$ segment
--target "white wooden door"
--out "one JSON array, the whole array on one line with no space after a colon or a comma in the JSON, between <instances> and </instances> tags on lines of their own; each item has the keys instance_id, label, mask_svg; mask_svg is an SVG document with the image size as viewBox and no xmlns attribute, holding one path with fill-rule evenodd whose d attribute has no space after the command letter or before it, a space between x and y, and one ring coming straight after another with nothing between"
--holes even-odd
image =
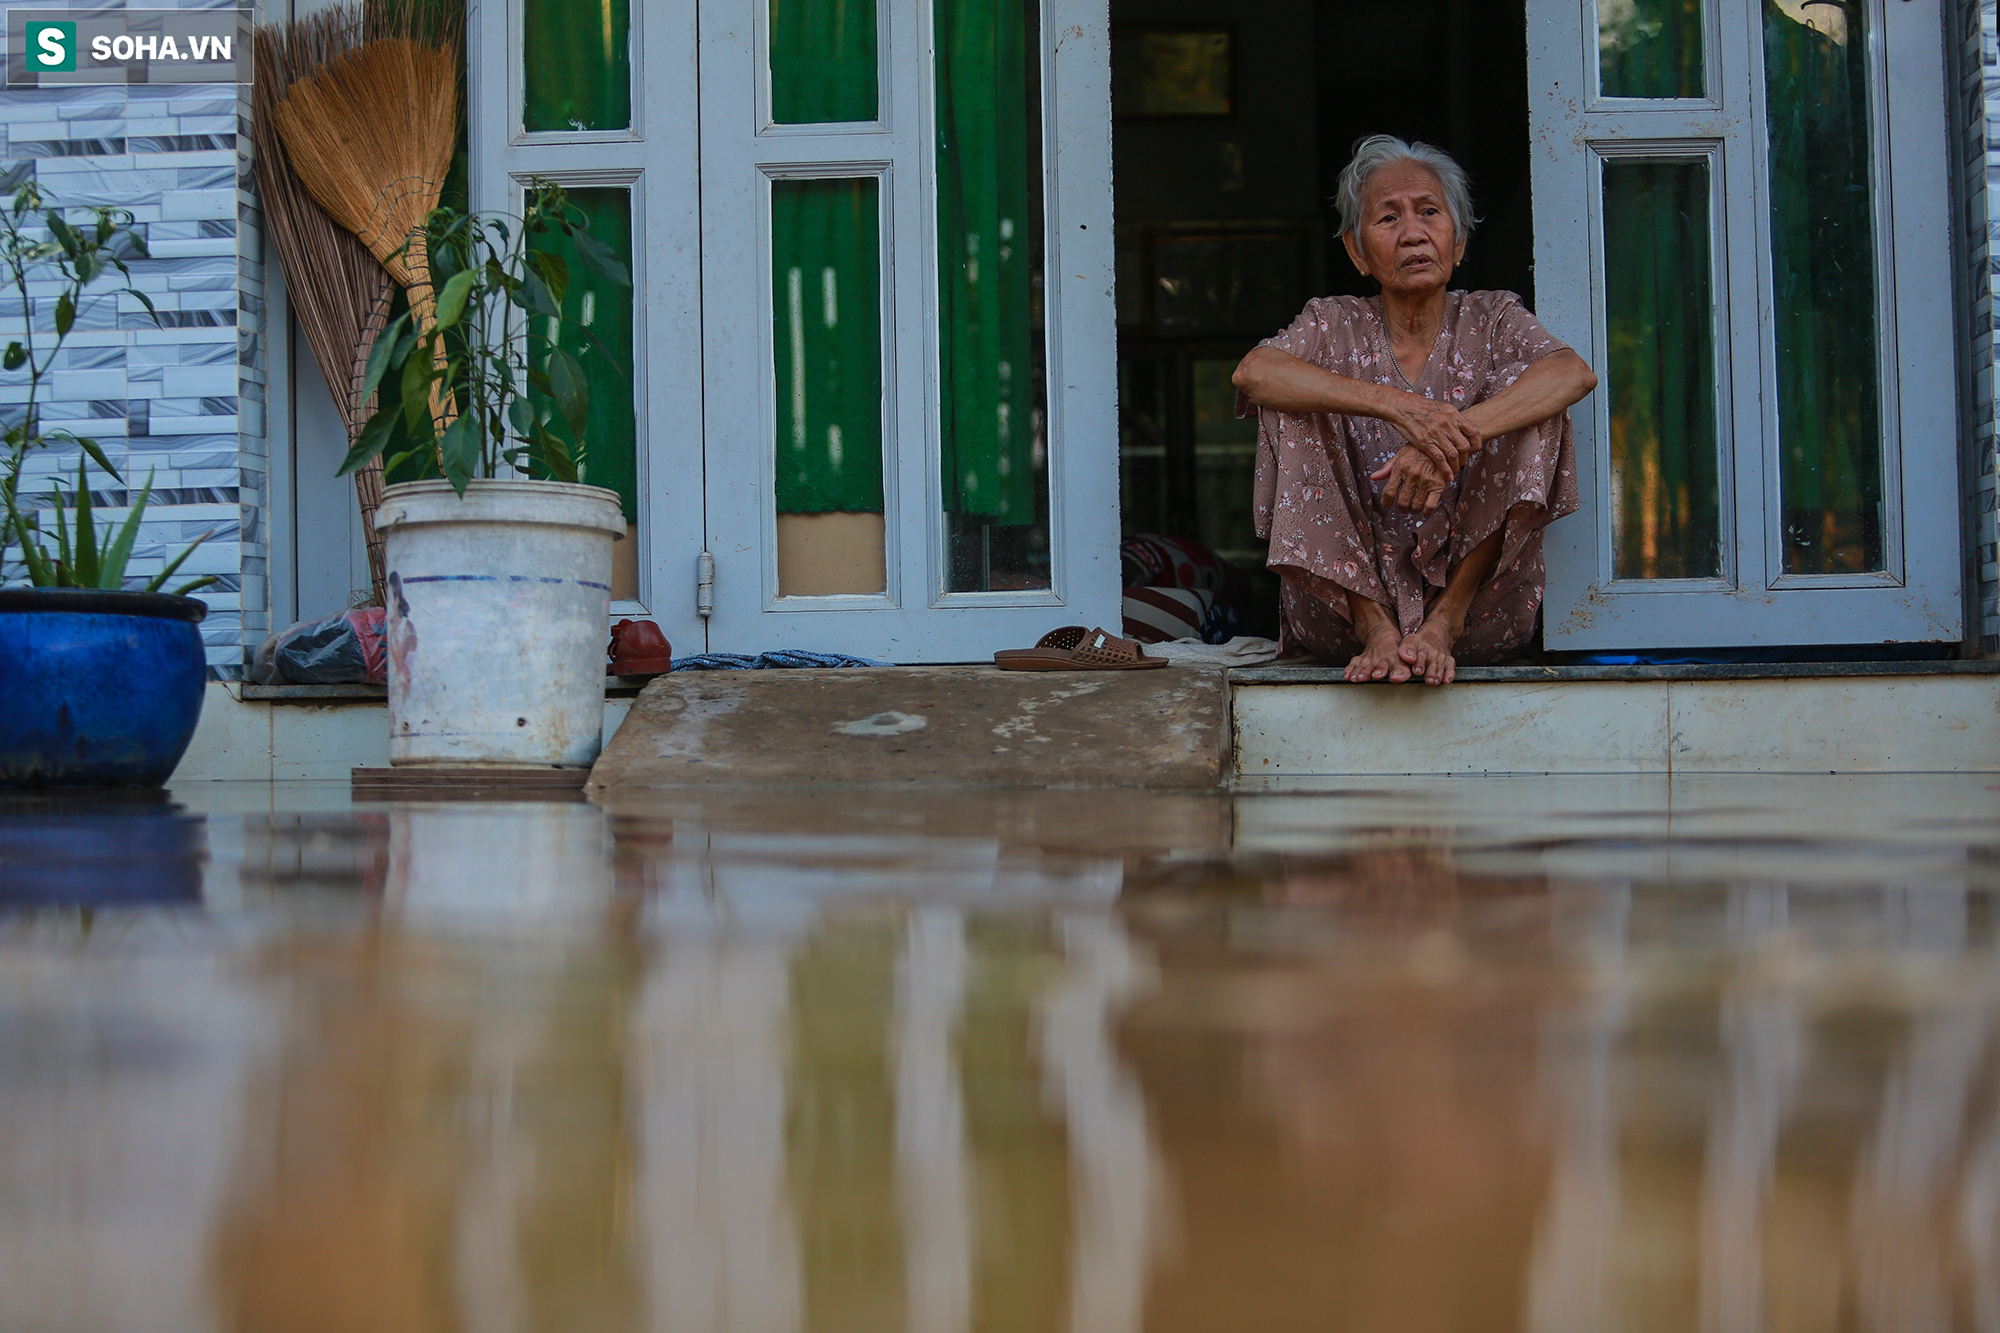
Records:
<instances>
[{"instance_id":1,"label":"white wooden door","mask_svg":"<svg viewBox=\"0 0 2000 1333\"><path fill-rule=\"evenodd\" d=\"M707 630L694 601L695 568L703 546L701 379L700 195L695 0L648 0L630 5L626 32L609 30L617 0L471 0L468 10L468 115L472 203L476 210L519 214L524 184L535 177L551 179L593 201L618 200L625 235L598 237L630 254L631 381L636 489L634 527L636 586L613 601L610 616L655 618L680 654L704 650ZM595 35L602 66L589 77L628 81L629 93L615 98L609 126L552 128L548 76L579 82L571 52L532 51L525 35L531 4L538 24L570 25ZM530 70L544 81L531 103Z\"/></svg>"},{"instance_id":2,"label":"white wooden door","mask_svg":"<svg viewBox=\"0 0 2000 1333\"><path fill-rule=\"evenodd\" d=\"M1575 411L1583 511L1549 528L1546 642L1553 649L1597 649L1956 640L1962 632L1941 0L1528 0L1538 315L1596 367L1602 387Z\"/></svg>"},{"instance_id":3,"label":"white wooden door","mask_svg":"<svg viewBox=\"0 0 2000 1333\"><path fill-rule=\"evenodd\" d=\"M1080 0L1029 0L1024 74L1041 92L1027 156L1040 216L999 217L997 231L941 246L936 21L930 0L876 0L873 98L834 88L816 112L784 81L799 77L799 50L775 73L773 23L786 21L770 0L704 0L700 7L701 243L705 528L715 576L708 642L713 650L823 649L903 662L975 661L1067 622L1116 625L1119 602L1107 13ZM954 411L952 367L942 365L941 266L996 267L1040 252L1038 349L1000 366L998 420L972 424L990 437L948 460L940 440ZM1012 477L1016 513L988 525L967 519L982 483L973 456L1039 469L1030 485Z\"/></svg>"}]
</instances>

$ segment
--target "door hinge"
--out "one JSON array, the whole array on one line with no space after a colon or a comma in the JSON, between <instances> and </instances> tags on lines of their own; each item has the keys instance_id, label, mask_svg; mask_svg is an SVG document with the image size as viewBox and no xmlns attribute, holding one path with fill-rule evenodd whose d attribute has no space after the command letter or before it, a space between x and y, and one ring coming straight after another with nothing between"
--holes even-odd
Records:
<instances>
[{"instance_id":1,"label":"door hinge","mask_svg":"<svg viewBox=\"0 0 2000 1333\"><path fill-rule=\"evenodd\" d=\"M709 618L713 615L714 596L715 562L711 553L705 550L698 556L697 567L696 607L699 618Z\"/></svg>"}]
</instances>

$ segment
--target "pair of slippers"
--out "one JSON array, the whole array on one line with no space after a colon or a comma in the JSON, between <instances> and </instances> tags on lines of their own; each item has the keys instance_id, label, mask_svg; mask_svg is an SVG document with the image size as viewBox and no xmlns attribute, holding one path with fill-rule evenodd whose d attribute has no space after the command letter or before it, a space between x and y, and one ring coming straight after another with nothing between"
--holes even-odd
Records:
<instances>
[{"instance_id":1,"label":"pair of slippers","mask_svg":"<svg viewBox=\"0 0 2000 1333\"><path fill-rule=\"evenodd\" d=\"M1168 665L1167 659L1147 656L1136 641L1111 635L1102 629L1067 626L1052 631L1042 637L1033 648L999 650L994 655L994 662L1000 669L1023 671L1081 670L1129 670L1159 668Z\"/></svg>"}]
</instances>

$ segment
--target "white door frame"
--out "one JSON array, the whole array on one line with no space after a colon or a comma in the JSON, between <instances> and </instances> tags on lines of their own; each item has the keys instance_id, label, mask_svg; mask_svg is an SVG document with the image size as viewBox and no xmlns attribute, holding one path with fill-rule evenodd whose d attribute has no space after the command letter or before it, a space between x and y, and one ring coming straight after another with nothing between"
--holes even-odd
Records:
<instances>
[{"instance_id":1,"label":"white door frame","mask_svg":"<svg viewBox=\"0 0 2000 1333\"><path fill-rule=\"evenodd\" d=\"M703 548L701 401L700 179L698 170L696 0L635 0L631 7L632 125L628 130L525 133L523 127L522 0L469 0L467 25L468 127L472 204L479 211L520 212L523 182L537 174L571 187L629 187L632 192L632 263L639 560L638 597L612 604L611 617L644 616L656 620L681 654L703 651L706 627L695 611L696 567Z\"/></svg>"},{"instance_id":2,"label":"white door frame","mask_svg":"<svg viewBox=\"0 0 2000 1333\"><path fill-rule=\"evenodd\" d=\"M473 201L479 209L518 210L520 181L536 174L577 185L630 185L634 191L635 366L643 367L638 406L641 566L640 600L613 606L613 615L651 615L678 647L752 652L785 646L840 651L904 662L980 660L1068 621L1118 628L1120 604L1108 12L1092 0L1041 0L1046 342L1052 587L1024 592L947 593L941 490L931 7L927 0L883 0L883 120L876 126L770 126L764 13L760 0L649 0L633 4L634 126L630 131L525 134L521 130L521 0L471 0L467 35ZM773 177L884 174L884 322L889 590L883 597L781 598L777 596L768 190ZM705 549L714 553L714 616L696 615L696 559Z\"/></svg>"},{"instance_id":3,"label":"white door frame","mask_svg":"<svg viewBox=\"0 0 2000 1333\"><path fill-rule=\"evenodd\" d=\"M1884 574L1804 577L1783 574L1778 496L1778 443L1760 4L1753 0L1708 0L1703 6L1708 98L1648 101L1599 97L1594 0L1528 0L1537 306L1541 320L1603 370L1607 363L1600 173L1605 158L1709 159L1723 554L1721 579L1613 580L1608 389L1587 399L1574 413L1582 512L1549 528L1545 643L1558 650L1958 640L1962 633L1956 401L1942 0L1865 0L1872 44L1885 475Z\"/></svg>"},{"instance_id":4,"label":"white door frame","mask_svg":"<svg viewBox=\"0 0 2000 1333\"><path fill-rule=\"evenodd\" d=\"M767 5L759 0L702 0L702 156L705 312L708 529L716 564L711 646L738 652L787 647L841 651L902 662L977 661L1071 620L1117 628L1122 594L1118 569L1116 385L1107 12L1083 0L1042 0L1040 20L1050 511L1053 586L1041 591L948 593L941 467L932 10L928 0L889 0L881 7L880 120L867 124L773 125L769 116ZM880 595L779 597L776 560L774 366L769 188L775 179L870 176L880 179L887 589Z\"/></svg>"}]
</instances>

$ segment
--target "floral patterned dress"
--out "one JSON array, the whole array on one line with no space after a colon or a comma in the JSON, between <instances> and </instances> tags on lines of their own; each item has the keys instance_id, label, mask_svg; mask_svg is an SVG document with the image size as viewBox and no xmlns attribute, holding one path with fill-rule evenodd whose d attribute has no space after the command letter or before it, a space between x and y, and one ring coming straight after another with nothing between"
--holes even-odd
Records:
<instances>
[{"instance_id":1,"label":"floral patterned dress","mask_svg":"<svg viewBox=\"0 0 2000 1333\"><path fill-rule=\"evenodd\" d=\"M1280 574L1305 570L1390 608L1405 635L1418 629L1453 567L1494 532L1504 532L1500 559L1475 596L1454 655L1462 665L1496 662L1531 638L1544 592L1543 528L1579 507L1569 412L1486 443L1448 485L1437 509L1428 515L1384 507L1373 474L1405 443L1387 421L1362 416L1288 413L1256 406L1239 396L1238 415L1257 411L1260 425L1255 478L1256 532L1270 541L1268 565ZM1287 329L1263 343L1345 377L1401 388L1464 409L1509 388L1534 361L1565 349L1510 292L1449 292L1442 330L1416 383L1407 382L1392 351L1380 299L1337 296L1315 299ZM1340 663L1360 651L1344 598L1329 604L1292 578L1281 580L1282 641L1289 647Z\"/></svg>"}]
</instances>

